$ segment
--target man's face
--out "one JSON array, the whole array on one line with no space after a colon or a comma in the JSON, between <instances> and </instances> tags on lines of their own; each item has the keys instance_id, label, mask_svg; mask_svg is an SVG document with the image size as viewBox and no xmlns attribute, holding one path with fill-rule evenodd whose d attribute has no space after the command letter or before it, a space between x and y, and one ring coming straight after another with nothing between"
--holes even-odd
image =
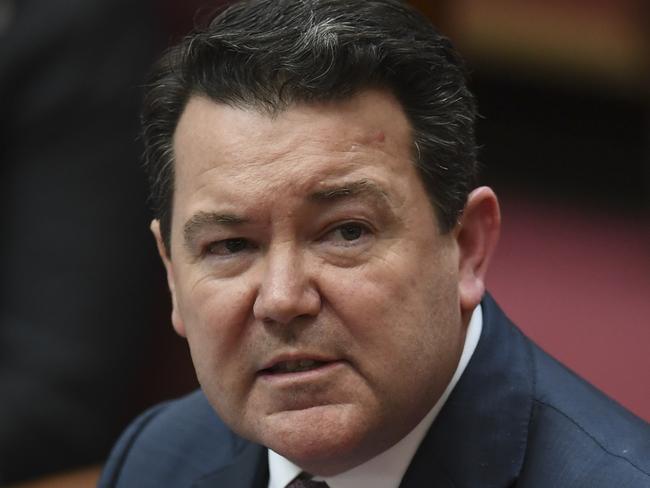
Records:
<instances>
[{"instance_id":1,"label":"man's face","mask_svg":"<svg viewBox=\"0 0 650 488\"><path fill-rule=\"evenodd\" d=\"M165 257L174 304L173 320L176 330L187 337L200 384L217 413L238 433L272 449L317 474L333 474L357 465L391 446L412 429L437 401L456 367L465 335L459 296L459 251L454 232L443 235L412 160L412 129L396 99L382 91L367 91L346 102L294 106L272 117L252 109L233 108L199 97L192 98L181 118L174 139L176 179L170 258Z\"/></svg>"}]
</instances>

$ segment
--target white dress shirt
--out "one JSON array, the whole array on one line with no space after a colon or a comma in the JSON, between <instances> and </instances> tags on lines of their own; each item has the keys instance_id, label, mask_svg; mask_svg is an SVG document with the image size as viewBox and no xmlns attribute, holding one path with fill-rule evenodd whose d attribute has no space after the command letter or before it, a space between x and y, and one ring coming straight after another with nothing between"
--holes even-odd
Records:
<instances>
[{"instance_id":1,"label":"white dress shirt","mask_svg":"<svg viewBox=\"0 0 650 488\"><path fill-rule=\"evenodd\" d=\"M390 448L362 464L340 474L329 477L315 477L314 480L324 481L332 488L398 488L401 481L419 445L463 373L474 352L480 338L482 327L482 312L480 304L473 312L468 328L462 353L457 367L449 383L440 398L429 412L412 431ZM288 483L301 473L302 469L280 455L269 449L268 454L269 470L270 474L268 488L285 488Z\"/></svg>"}]
</instances>

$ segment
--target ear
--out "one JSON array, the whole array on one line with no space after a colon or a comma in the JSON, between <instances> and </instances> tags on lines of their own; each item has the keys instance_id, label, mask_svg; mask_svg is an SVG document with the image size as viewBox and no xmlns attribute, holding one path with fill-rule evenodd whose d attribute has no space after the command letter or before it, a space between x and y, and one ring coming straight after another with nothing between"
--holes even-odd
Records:
<instances>
[{"instance_id":1,"label":"ear","mask_svg":"<svg viewBox=\"0 0 650 488\"><path fill-rule=\"evenodd\" d=\"M500 231L501 218L498 200L492 189L485 187L480 187L471 192L459 223L454 231L456 235L459 251L459 292L461 311L467 318L480 302L485 291L485 278L489 262L497 244Z\"/></svg>"},{"instance_id":2,"label":"ear","mask_svg":"<svg viewBox=\"0 0 650 488\"><path fill-rule=\"evenodd\" d=\"M166 271L168 286L171 294L172 304L172 323L175 331L181 336L186 338L185 327L179 312L176 291L174 273L171 258L170 250L168 250L161 235L159 220L155 219L151 222L150 228L155 238L159 254L163 262Z\"/></svg>"}]
</instances>

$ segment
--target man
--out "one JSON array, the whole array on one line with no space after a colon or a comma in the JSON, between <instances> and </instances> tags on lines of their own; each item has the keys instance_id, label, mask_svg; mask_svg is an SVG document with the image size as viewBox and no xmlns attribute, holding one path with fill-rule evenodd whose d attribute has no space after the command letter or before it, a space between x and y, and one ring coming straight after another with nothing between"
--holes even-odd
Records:
<instances>
[{"instance_id":1,"label":"man","mask_svg":"<svg viewBox=\"0 0 650 488\"><path fill-rule=\"evenodd\" d=\"M650 486L650 429L644 424L557 364L520 334L485 293L484 276L499 233L499 208L492 189L475 186L477 167L473 132L475 104L465 85L462 60L426 20L397 0L253 0L230 7L165 55L150 84L144 111L144 133L157 217L151 225L166 269L173 302L172 323L188 341L202 391L148 411L124 433L105 469L101 486L290 487L298 486L361 487Z\"/></svg>"}]
</instances>

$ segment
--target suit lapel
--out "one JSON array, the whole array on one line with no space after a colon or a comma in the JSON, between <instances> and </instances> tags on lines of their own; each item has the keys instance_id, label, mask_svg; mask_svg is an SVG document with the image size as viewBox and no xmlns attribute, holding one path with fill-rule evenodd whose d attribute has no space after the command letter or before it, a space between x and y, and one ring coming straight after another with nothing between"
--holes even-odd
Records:
<instances>
[{"instance_id":1,"label":"suit lapel","mask_svg":"<svg viewBox=\"0 0 650 488\"><path fill-rule=\"evenodd\" d=\"M483 328L481 338L474 354L463 375L420 446L401 484L401 488L411 488L423 486L502 487L512 486L519 474L523 463L533 402L533 380L534 374L529 342L508 320L491 298L487 295L482 303L483 313ZM440 481L438 485L432 482L431 475Z\"/></svg>"},{"instance_id":2,"label":"suit lapel","mask_svg":"<svg viewBox=\"0 0 650 488\"><path fill-rule=\"evenodd\" d=\"M426 450L419 449L400 484L398 488L456 488L454 484L447 474L438 464L435 460L425 459L428 456Z\"/></svg>"},{"instance_id":3,"label":"suit lapel","mask_svg":"<svg viewBox=\"0 0 650 488\"><path fill-rule=\"evenodd\" d=\"M191 488L223 488L227 487L248 488L266 488L268 484L268 472L267 449L257 444L249 443L236 458L233 462L216 472L202 478L193 484Z\"/></svg>"}]
</instances>

